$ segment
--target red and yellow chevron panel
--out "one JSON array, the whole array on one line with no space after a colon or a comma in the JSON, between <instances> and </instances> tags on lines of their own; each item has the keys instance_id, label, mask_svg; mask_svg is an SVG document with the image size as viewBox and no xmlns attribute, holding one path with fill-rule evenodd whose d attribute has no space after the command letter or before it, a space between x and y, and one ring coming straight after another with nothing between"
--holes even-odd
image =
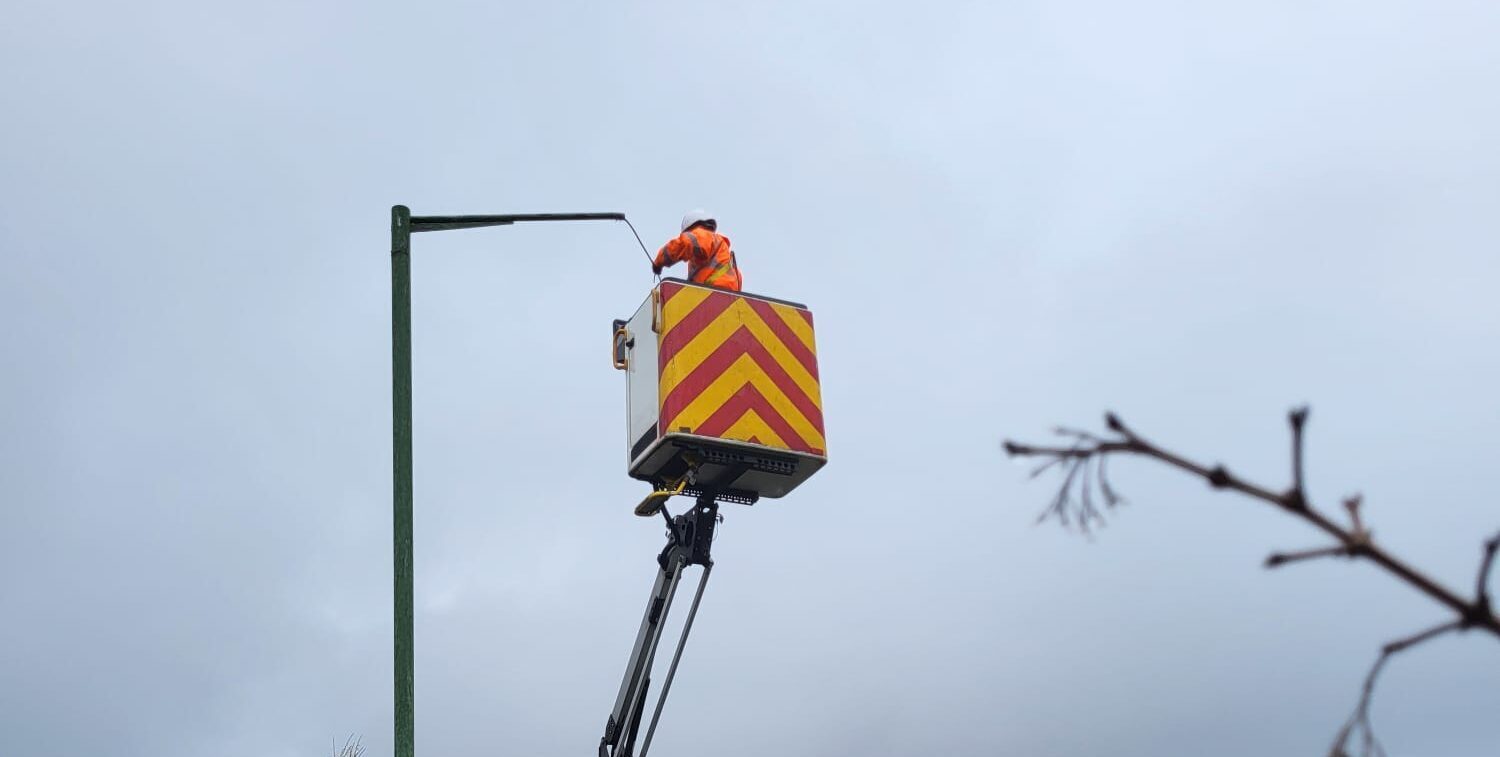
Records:
<instances>
[{"instance_id":1,"label":"red and yellow chevron panel","mask_svg":"<svg viewBox=\"0 0 1500 757\"><path fill-rule=\"evenodd\" d=\"M660 286L661 308L659 363L660 428L663 433L679 432L740 441L826 457L826 448L812 316L805 308L734 292L665 281Z\"/></svg>"}]
</instances>

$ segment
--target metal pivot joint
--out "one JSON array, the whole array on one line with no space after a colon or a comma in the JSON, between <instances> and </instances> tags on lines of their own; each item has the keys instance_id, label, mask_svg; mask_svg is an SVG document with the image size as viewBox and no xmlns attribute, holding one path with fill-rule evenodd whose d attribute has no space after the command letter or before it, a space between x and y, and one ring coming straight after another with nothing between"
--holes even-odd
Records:
<instances>
[{"instance_id":1,"label":"metal pivot joint","mask_svg":"<svg viewBox=\"0 0 1500 757\"><path fill-rule=\"evenodd\" d=\"M691 509L674 517L662 510L667 526L668 542L657 558L658 572L629 660L616 703L608 719L598 750L599 757L632 757L650 685L650 677L656 652L673 599L685 568L694 565L702 566L703 570L671 662L639 752L640 757L646 755L700 603L712 566L711 549L716 525L720 519L717 502L712 494L702 494Z\"/></svg>"}]
</instances>

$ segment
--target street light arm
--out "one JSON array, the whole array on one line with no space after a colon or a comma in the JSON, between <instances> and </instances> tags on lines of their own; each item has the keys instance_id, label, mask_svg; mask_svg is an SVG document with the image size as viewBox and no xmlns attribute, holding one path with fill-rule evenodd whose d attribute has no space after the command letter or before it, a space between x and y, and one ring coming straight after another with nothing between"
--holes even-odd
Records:
<instances>
[{"instance_id":1,"label":"street light arm","mask_svg":"<svg viewBox=\"0 0 1500 757\"><path fill-rule=\"evenodd\" d=\"M591 213L554 213L444 216L413 216L410 220L411 232L435 231L509 225L520 222L553 222L605 220L626 221L625 213L613 212L595 212Z\"/></svg>"}]
</instances>

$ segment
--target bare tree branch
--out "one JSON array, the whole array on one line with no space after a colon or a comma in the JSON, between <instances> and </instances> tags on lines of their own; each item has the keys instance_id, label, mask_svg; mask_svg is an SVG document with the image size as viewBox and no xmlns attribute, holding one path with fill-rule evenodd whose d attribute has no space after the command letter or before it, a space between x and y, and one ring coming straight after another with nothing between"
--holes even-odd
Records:
<instances>
[{"instance_id":1,"label":"bare tree branch","mask_svg":"<svg viewBox=\"0 0 1500 757\"><path fill-rule=\"evenodd\" d=\"M333 757L362 757L366 750L361 743L361 739L351 734L346 741L343 746L334 753Z\"/></svg>"},{"instance_id":2,"label":"bare tree branch","mask_svg":"<svg viewBox=\"0 0 1500 757\"><path fill-rule=\"evenodd\" d=\"M1053 431L1059 435L1073 439L1075 443L1070 447L1032 447L1007 441L1004 446L1009 456L1032 455L1044 457L1044 461L1029 473L1029 478L1035 478L1055 466L1063 466L1063 484L1048 505L1037 517L1038 524L1053 517L1066 526L1076 523L1082 532L1089 533L1092 527L1106 523L1103 514L1096 505L1095 488L1103 499L1105 508L1111 508L1124 501L1109 484L1105 457L1097 451L1111 444L1091 433L1059 427Z\"/></svg>"},{"instance_id":3,"label":"bare tree branch","mask_svg":"<svg viewBox=\"0 0 1500 757\"><path fill-rule=\"evenodd\" d=\"M1274 506L1304 521L1333 539L1332 545L1291 552L1274 552L1264 561L1267 568L1326 557L1370 560L1390 575L1440 603L1456 615L1455 619L1409 637L1386 644L1366 679L1360 703L1336 740L1331 756L1346 757L1345 745L1357 730L1361 735L1364 756L1384 755L1369 724L1369 705L1377 677L1388 657L1447 632L1480 629L1500 640L1500 620L1492 611L1487 580L1500 549L1500 532L1484 542L1473 599L1465 598L1378 546L1361 516L1362 497L1353 494L1342 502L1350 523L1346 528L1314 506L1305 492L1304 433L1310 409L1301 406L1287 414L1291 433L1291 487L1280 493L1240 478L1222 464L1206 466L1169 451L1143 438L1112 413L1105 415L1105 424L1112 435L1103 436L1067 429L1055 430L1075 443L1070 446L1034 446L1006 440L1003 447L1011 457L1038 457L1047 461L1033 472L1033 477L1056 464L1067 470L1061 488L1038 518L1038 523L1054 517L1066 527L1075 518L1086 533L1092 523L1104 524L1104 516L1093 504L1091 478L1096 480L1108 508L1122 501L1107 481L1105 462L1112 455L1134 455L1154 459L1204 480L1213 488L1232 490Z\"/></svg>"},{"instance_id":4,"label":"bare tree branch","mask_svg":"<svg viewBox=\"0 0 1500 757\"><path fill-rule=\"evenodd\" d=\"M1324 557L1352 557L1353 553L1346 546L1333 546L1290 552L1281 552L1273 553L1267 557L1264 566L1268 568L1274 568L1289 563Z\"/></svg>"},{"instance_id":5,"label":"bare tree branch","mask_svg":"<svg viewBox=\"0 0 1500 757\"><path fill-rule=\"evenodd\" d=\"M1305 405L1290 412L1288 418L1292 433L1292 475L1293 479L1291 496L1298 502L1305 505L1306 500L1304 484L1303 433L1305 425L1310 413L1310 408Z\"/></svg>"},{"instance_id":6,"label":"bare tree branch","mask_svg":"<svg viewBox=\"0 0 1500 757\"><path fill-rule=\"evenodd\" d=\"M1402 581L1444 605L1464 619L1466 627L1482 628L1500 638L1500 619L1482 605L1480 594L1473 600L1466 599L1397 558L1375 543L1360 519L1358 495L1343 502L1353 524L1347 528L1337 524L1293 488L1281 493L1240 478L1223 465L1205 466L1153 444L1126 426L1114 413L1107 414L1105 421L1115 439L1060 428L1058 432L1077 441L1070 447L1028 445L1006 440L1003 448L1012 457L1040 457L1049 462L1062 464L1067 472L1062 486L1038 521L1054 518L1067 525L1074 520L1102 521L1102 514L1073 496L1081 475L1097 475L1098 466L1087 467L1082 463L1116 454L1131 454L1155 459L1205 480L1211 487L1233 490L1275 506L1302 519L1334 539L1328 555L1344 549L1351 557L1368 559ZM1300 450L1303 426L1308 416L1307 408L1299 408L1289 413L1289 422L1294 430L1294 472L1302 467ZM1287 559L1268 559L1268 566L1281 565ZM1493 562L1493 552L1487 552L1487 562Z\"/></svg>"},{"instance_id":7,"label":"bare tree branch","mask_svg":"<svg viewBox=\"0 0 1500 757\"><path fill-rule=\"evenodd\" d=\"M1107 507L1113 507L1119 504L1123 504L1127 501L1118 495L1110 486L1106 468L1108 459L1106 456L1098 456L1097 474L1100 487L1105 497Z\"/></svg>"},{"instance_id":8,"label":"bare tree branch","mask_svg":"<svg viewBox=\"0 0 1500 757\"><path fill-rule=\"evenodd\" d=\"M1408 637L1386 644L1367 675L1362 688L1362 695L1354 711L1338 733L1329 753L1329 757L1349 757L1347 746L1349 738L1358 732L1361 739L1361 757L1384 757L1385 753L1375 736L1370 718L1370 707L1373 697L1376 680L1389 658L1405 650L1448 632L1463 629L1462 621L1455 620L1428 629Z\"/></svg>"},{"instance_id":9,"label":"bare tree branch","mask_svg":"<svg viewBox=\"0 0 1500 757\"><path fill-rule=\"evenodd\" d=\"M1497 552L1500 551L1500 532L1498 532L1483 544L1483 555L1477 575L1475 609L1481 614L1487 614L1491 612L1490 598L1488 590L1488 577Z\"/></svg>"}]
</instances>

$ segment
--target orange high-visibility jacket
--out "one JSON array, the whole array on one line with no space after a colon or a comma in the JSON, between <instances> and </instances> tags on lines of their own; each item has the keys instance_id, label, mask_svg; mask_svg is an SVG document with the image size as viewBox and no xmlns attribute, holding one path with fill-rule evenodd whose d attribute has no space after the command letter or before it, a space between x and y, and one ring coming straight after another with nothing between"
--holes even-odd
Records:
<instances>
[{"instance_id":1,"label":"orange high-visibility jacket","mask_svg":"<svg viewBox=\"0 0 1500 757\"><path fill-rule=\"evenodd\" d=\"M654 261L656 266L666 267L685 260L689 263L689 278L694 282L734 291L741 291L742 279L729 239L722 235L702 227L695 227L668 241L659 251Z\"/></svg>"}]
</instances>

